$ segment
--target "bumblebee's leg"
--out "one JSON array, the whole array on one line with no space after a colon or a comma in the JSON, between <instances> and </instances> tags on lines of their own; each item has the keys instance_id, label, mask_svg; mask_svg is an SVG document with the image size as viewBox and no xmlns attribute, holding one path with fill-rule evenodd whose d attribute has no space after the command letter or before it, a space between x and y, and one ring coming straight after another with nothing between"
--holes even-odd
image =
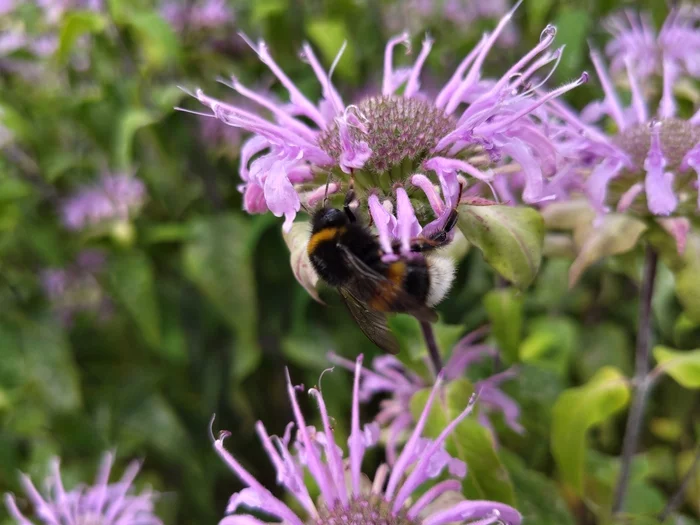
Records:
<instances>
[{"instance_id":1,"label":"bumblebee's leg","mask_svg":"<svg viewBox=\"0 0 700 525\"><path fill-rule=\"evenodd\" d=\"M411 250L417 252L422 252L441 247L447 243L449 239L449 233L453 230L457 223L459 217L456 209L452 209L443 226L443 227L426 237L421 236L413 240L411 244Z\"/></svg>"}]
</instances>

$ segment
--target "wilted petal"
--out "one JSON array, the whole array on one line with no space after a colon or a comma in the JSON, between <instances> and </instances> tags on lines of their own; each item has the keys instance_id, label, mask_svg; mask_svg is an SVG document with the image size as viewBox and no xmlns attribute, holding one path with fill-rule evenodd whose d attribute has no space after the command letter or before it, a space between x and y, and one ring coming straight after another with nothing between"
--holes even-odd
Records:
<instances>
[{"instance_id":1,"label":"wilted petal","mask_svg":"<svg viewBox=\"0 0 700 525\"><path fill-rule=\"evenodd\" d=\"M677 248L678 254L683 255L686 246L687 236L691 228L690 221L686 218L681 217L677 218L660 218L656 220L675 240Z\"/></svg>"},{"instance_id":2,"label":"wilted petal","mask_svg":"<svg viewBox=\"0 0 700 525\"><path fill-rule=\"evenodd\" d=\"M287 232L283 232L283 237L290 252L290 260L292 269L295 277L298 281L316 301L321 302L317 289L317 286L319 278L312 265L309 258L307 249L310 236L310 227L308 222L299 222L293 224Z\"/></svg>"}]
</instances>

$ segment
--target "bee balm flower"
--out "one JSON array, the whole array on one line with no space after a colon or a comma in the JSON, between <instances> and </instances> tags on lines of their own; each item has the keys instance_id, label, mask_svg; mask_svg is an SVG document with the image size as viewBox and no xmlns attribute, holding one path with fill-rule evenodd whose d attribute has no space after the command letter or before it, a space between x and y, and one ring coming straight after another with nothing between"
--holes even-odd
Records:
<instances>
[{"instance_id":1,"label":"bee balm flower","mask_svg":"<svg viewBox=\"0 0 700 525\"><path fill-rule=\"evenodd\" d=\"M697 29L692 30L700 19L698 11L672 11L657 38L644 25L630 31L644 35L645 46L656 45L646 66L637 46L617 44L613 64L624 63L631 94L631 102L628 107L622 103L600 55L594 51L591 55L606 98L589 106L579 115L556 100L549 107L551 113L562 120L561 135L580 152L579 162L584 157L586 165L593 165L585 184L586 193L597 210L605 210L612 204L619 211L634 211L640 214L660 216L694 214L700 205L697 179L700 175L700 110L689 118L681 118L674 90L684 74L696 78L700 76ZM611 117L617 131L608 134L591 123L604 116ZM660 99L652 99L656 80L660 86ZM687 41L687 53L680 53ZM658 57L658 67L653 64L654 57ZM644 66L643 75L637 71Z\"/></svg>"},{"instance_id":2,"label":"bee balm flower","mask_svg":"<svg viewBox=\"0 0 700 525\"><path fill-rule=\"evenodd\" d=\"M459 197L458 176L464 175L486 181L494 179L491 170L510 159L526 167L527 180L526 201L535 202L542 198L542 180L553 172L556 150L538 129L533 113L541 105L585 81L586 76L540 96L528 83L545 68L556 66L563 50L549 51L556 33L554 26L546 27L538 44L496 80L483 80L482 66L490 50L512 17L512 10L499 23L462 61L450 79L433 98L420 92L421 71L434 42L426 37L412 67L395 68L394 57L397 46L409 46L408 34L403 34L389 40L385 50L381 91L349 105L342 100L330 77L340 54L326 74L309 44L303 45L303 56L314 72L321 87L322 99L316 103L305 96L274 60L264 42L255 44L245 39L289 93L289 104L280 104L246 87L234 78L230 87L259 105L272 116L271 120L251 111L221 102L198 90L193 95L212 111L211 115L229 125L247 130L254 135L242 146L240 170L245 210L251 213L271 212L284 218L286 232L303 204L312 206L326 196L347 189L351 179L360 196L373 192L392 209L399 207L397 201L403 198L394 188L412 184L426 192L434 212L449 210ZM442 204L436 210L437 193L433 186L440 184ZM415 231L415 224L408 224L401 232ZM409 223L413 222L413 214L405 214Z\"/></svg>"},{"instance_id":3,"label":"bee balm flower","mask_svg":"<svg viewBox=\"0 0 700 525\"><path fill-rule=\"evenodd\" d=\"M98 184L81 188L78 192L65 201L62 206L61 211L64 226L70 230L81 230L95 226L123 222L134 216L142 207L146 198L146 188L141 180L126 174L105 175Z\"/></svg>"},{"instance_id":4,"label":"bee balm flower","mask_svg":"<svg viewBox=\"0 0 700 525\"><path fill-rule=\"evenodd\" d=\"M394 464L397 457L397 445L405 432L411 431L415 422L411 410L411 399L417 392L430 386L431 382L417 373L406 368L401 361L391 355L384 355L374 359L372 369L363 369L363 379L360 385L360 400L367 403L379 394L389 394L388 398L382 400L376 421L380 426L388 429L386 451L389 464ZM495 433L488 416L492 413L501 413L508 427L519 433L524 431L518 420L520 411L517 403L500 390L499 385L503 382L513 378L517 374L513 368L475 382L474 387L479 396L479 410L478 419L480 424L489 430L495 441ZM448 381L464 377L469 366L498 354L498 349L479 341L486 332L483 328L468 334L456 344L444 368L444 379ZM335 354L330 354L331 362L352 370L353 363Z\"/></svg>"},{"instance_id":5,"label":"bee balm flower","mask_svg":"<svg viewBox=\"0 0 700 525\"><path fill-rule=\"evenodd\" d=\"M48 525L118 525L122 524L137 525L162 525L162 521L154 514L154 494L149 490L134 495L132 484L140 468L139 462L131 462L119 482L109 483L110 472L114 459L112 452L104 455L94 486L78 486L70 490L64 488L61 478L58 459L54 459L51 464L51 474L46 481L46 495L42 496L27 475L21 474L21 483L34 509L34 513L39 522ZM15 496L6 493L5 502L11 517L20 525L33 525L31 521L19 510Z\"/></svg>"},{"instance_id":6,"label":"bee balm flower","mask_svg":"<svg viewBox=\"0 0 700 525\"><path fill-rule=\"evenodd\" d=\"M241 507L253 509L274 517L286 525L381 525L440 525L454 522L480 524L521 524L521 515L510 506L490 501L452 501L447 505L440 505L443 496L460 493L461 483L456 477L465 475L466 467L461 461L451 458L444 449L445 440L455 428L472 411L472 403L446 427L435 441L424 440L421 436L441 380L437 381L414 431L391 469L384 465L379 467L371 483L362 476L361 467L365 449L375 441L378 430L370 425L361 430L359 420L359 389L362 360L360 355L355 366L351 426L348 442L348 457L344 458L344 450L335 443L334 431L320 389L310 389L309 393L318 403L323 428L319 429L307 425L296 398L296 389L289 380L287 386L297 425L296 455L291 450L291 423L282 438L268 435L262 423L257 424L258 434L277 472L277 479L304 512L302 517L259 483L224 447L224 440L230 434L223 432L214 444L217 452L247 488L232 496L227 511L234 512ZM259 525L263 522L247 514L232 514L222 520L219 525ZM439 482L414 499L416 490L429 480L438 476L446 467L450 474L449 479ZM306 485L307 473L321 491L318 500L313 500Z\"/></svg>"}]
</instances>

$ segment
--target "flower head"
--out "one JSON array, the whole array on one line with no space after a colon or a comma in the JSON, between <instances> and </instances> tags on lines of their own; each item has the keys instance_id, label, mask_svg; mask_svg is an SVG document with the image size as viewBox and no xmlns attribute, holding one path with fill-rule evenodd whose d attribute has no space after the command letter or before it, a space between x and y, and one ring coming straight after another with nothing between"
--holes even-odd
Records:
<instances>
[{"instance_id":1,"label":"flower head","mask_svg":"<svg viewBox=\"0 0 700 525\"><path fill-rule=\"evenodd\" d=\"M95 484L91 486L80 485L66 492L61 479L59 459L54 459L51 463L51 473L46 482L45 495L40 494L28 476L21 473L21 482L27 497L34 508L34 514L40 523L51 525L115 525L119 524L142 525L162 525L162 521L154 513L154 495L149 489L139 494L134 494L132 485L141 465L137 462L130 463L119 482L109 483L109 478L114 459L113 453L106 453L104 457L96 478ZM5 503L12 518L20 525L33 525L31 521L19 510L15 496L6 493Z\"/></svg>"},{"instance_id":2,"label":"flower head","mask_svg":"<svg viewBox=\"0 0 700 525\"><path fill-rule=\"evenodd\" d=\"M106 294L98 279L99 275L104 271L106 260L105 255L99 250L82 250L72 264L63 268L52 268L44 270L41 274L41 285L53 308L65 325L70 325L76 314L83 312L97 313L100 318L107 318L112 312L112 303Z\"/></svg>"},{"instance_id":3,"label":"flower head","mask_svg":"<svg viewBox=\"0 0 700 525\"><path fill-rule=\"evenodd\" d=\"M227 4L226 0L198 0L194 2L189 2L174 0L169 0L162 5L161 12L164 18L178 31L182 31L186 29L197 31L205 31L219 28L230 24L234 21L234 17L233 13Z\"/></svg>"},{"instance_id":4,"label":"flower head","mask_svg":"<svg viewBox=\"0 0 700 525\"><path fill-rule=\"evenodd\" d=\"M411 430L415 423L411 410L411 400L417 392L430 386L432 382L415 372L408 369L395 357L389 354L374 358L372 370L363 370L363 380L360 386L360 400L367 403L378 394L390 394L381 403L381 409L375 420L382 426L388 428L386 448L389 463L393 465L397 457L397 444L406 432ZM495 433L488 416L491 413L501 413L507 425L513 430L520 433L523 429L519 422L519 407L515 402L500 390L499 386L502 382L515 377L515 369L510 369L475 382L474 387L479 397L479 422L490 431L495 441ZM463 377L470 365L498 355L498 349L479 341L486 333L485 329L479 329L467 335L456 344L444 369L444 378L447 382ZM353 363L335 354L330 354L331 362L347 368L352 368Z\"/></svg>"},{"instance_id":5,"label":"flower head","mask_svg":"<svg viewBox=\"0 0 700 525\"><path fill-rule=\"evenodd\" d=\"M591 56L605 94L604 100L590 105L579 115L558 101L553 101L549 108L552 114L564 124L558 128L559 137L572 151L577 150L580 155L573 157L579 168L590 172L585 183L585 190L594 206L601 211L607 210L609 205L616 206L618 211L633 210L643 214L662 216L695 210L700 202L691 204L691 196L697 196L697 182L693 181L693 171L700 174L700 111L688 119L681 118L673 90L684 73L696 77L700 73L697 56L684 55L668 42L675 42L681 32L688 30L687 24L688 16L684 10L672 12L655 41L660 68L649 63L644 67L639 46L617 44L613 64L624 63L631 94L630 106L623 105L599 53L593 50ZM610 135L590 123L609 116L615 124L616 132ZM641 25L633 31L643 35L647 44L652 43L650 30ZM661 88L660 98L655 106L652 96L657 79ZM689 49L698 38L696 33L689 36ZM639 74L638 68L644 68L644 74Z\"/></svg>"},{"instance_id":6,"label":"flower head","mask_svg":"<svg viewBox=\"0 0 700 525\"><path fill-rule=\"evenodd\" d=\"M37 0L37 4L43 9L48 22L51 24L56 24L66 12L73 10L86 10L99 11L103 9L103 0Z\"/></svg>"},{"instance_id":7,"label":"flower head","mask_svg":"<svg viewBox=\"0 0 700 525\"><path fill-rule=\"evenodd\" d=\"M71 230L80 230L94 226L128 221L132 217L140 210L146 199L146 188L142 181L132 176L124 174L106 175L95 185L84 187L63 203L61 211L64 226Z\"/></svg>"},{"instance_id":8,"label":"flower head","mask_svg":"<svg viewBox=\"0 0 700 525\"><path fill-rule=\"evenodd\" d=\"M242 147L240 173L243 180L244 208L251 213L271 212L284 218L287 232L302 204L311 205L353 183L361 196L374 195L389 213L396 209L397 231L386 230L386 236L416 231L427 219L421 215L417 220L412 204L398 188L415 187L426 193L425 199L431 204L433 223L440 223L459 199L460 178L465 183L464 175L489 182L500 164L512 160L527 167L526 201L535 202L542 198L542 180L552 172L557 151L538 129L534 114L543 104L585 81L586 76L543 95L528 84L538 73L556 66L563 50L549 51L557 31L550 25L543 31L540 43L526 54L498 80L482 79L482 66L495 41L512 18L512 10L499 23L463 60L450 79L434 97L428 97L420 92L421 71L434 42L429 38L425 39L412 66L400 69L393 65L397 46L411 47L407 33L390 39L385 50L381 92L352 104L345 104L331 80L334 67L341 58L342 48L328 74L322 67L309 44L303 45L303 56L313 70L321 86L322 98L317 104L305 96L274 60L264 42L256 44L245 39L289 93L289 104L280 104L246 87L234 78L229 86L268 112L273 120L237 106L226 104L197 90L194 96L212 111L212 116L231 126L242 128L254 134ZM392 220L370 212L375 223ZM405 238L399 238L404 246L409 243ZM405 217L409 224L401 226ZM409 206L400 205L403 199Z\"/></svg>"},{"instance_id":9,"label":"flower head","mask_svg":"<svg viewBox=\"0 0 700 525\"><path fill-rule=\"evenodd\" d=\"M498 19L507 13L510 9L510 2L506 0L443 0L439 2L432 0L409 0L401 2L395 2L387 6L384 16L385 25L393 31L399 31L406 28L412 30L421 30L432 24L445 24L462 29L469 27L484 19ZM497 44L510 47L516 43L518 34L515 27L509 25L500 35Z\"/></svg>"},{"instance_id":10,"label":"flower head","mask_svg":"<svg viewBox=\"0 0 700 525\"><path fill-rule=\"evenodd\" d=\"M613 74L626 74L628 61L631 64L636 74L643 78L656 74L661 74L668 64L693 76L700 75L700 36L697 31L700 20L700 7L687 5L674 10L657 33L654 28L649 16L644 13L639 14L632 10L627 10L623 13L612 16L606 22L606 27L614 37L604 49L611 60L610 69Z\"/></svg>"},{"instance_id":11,"label":"flower head","mask_svg":"<svg viewBox=\"0 0 700 525\"><path fill-rule=\"evenodd\" d=\"M348 442L348 456L344 459L344 449L335 443L335 434L320 389L312 388L308 392L318 403L323 429L308 426L297 401L297 390L288 378L287 388L297 424L296 441L292 449L292 423L288 427L283 437L269 436L262 423L257 423L258 434L277 472L277 480L304 511L305 517L300 516L263 486L224 448L224 440L230 434L224 431L215 442L215 450L247 487L232 496L227 511L231 513L242 507L258 510L282 520L287 525L327 525L336 524L359 525L440 525L453 522L481 524L520 524L521 516L514 508L497 502L463 500L440 506L444 496L460 493L461 483L456 477L466 475L466 467L462 462L451 457L444 449L445 440L459 423L471 413L473 400L458 417L447 426L436 440L430 441L421 437L433 402L443 377L438 378L415 429L392 468L383 465L378 468L371 483L361 475L361 466L365 450L377 440L377 425L359 426L360 376L362 372L362 355L355 364L350 438ZM220 525L259 525L264 523L246 514L233 514L221 520ZM439 482L414 500L413 495L420 486L446 469L451 474L447 480ZM321 493L317 501L312 500L305 480L308 472Z\"/></svg>"}]
</instances>

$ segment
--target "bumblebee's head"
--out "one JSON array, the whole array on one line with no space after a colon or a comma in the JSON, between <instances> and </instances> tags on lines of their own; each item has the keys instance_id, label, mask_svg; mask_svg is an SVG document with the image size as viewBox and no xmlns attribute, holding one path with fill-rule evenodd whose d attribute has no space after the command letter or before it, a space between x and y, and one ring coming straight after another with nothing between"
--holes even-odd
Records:
<instances>
[{"instance_id":1,"label":"bumblebee's head","mask_svg":"<svg viewBox=\"0 0 700 525\"><path fill-rule=\"evenodd\" d=\"M325 228L346 226L349 222L348 216L341 209L327 207L323 207L314 213L312 220L312 232L315 233Z\"/></svg>"}]
</instances>

